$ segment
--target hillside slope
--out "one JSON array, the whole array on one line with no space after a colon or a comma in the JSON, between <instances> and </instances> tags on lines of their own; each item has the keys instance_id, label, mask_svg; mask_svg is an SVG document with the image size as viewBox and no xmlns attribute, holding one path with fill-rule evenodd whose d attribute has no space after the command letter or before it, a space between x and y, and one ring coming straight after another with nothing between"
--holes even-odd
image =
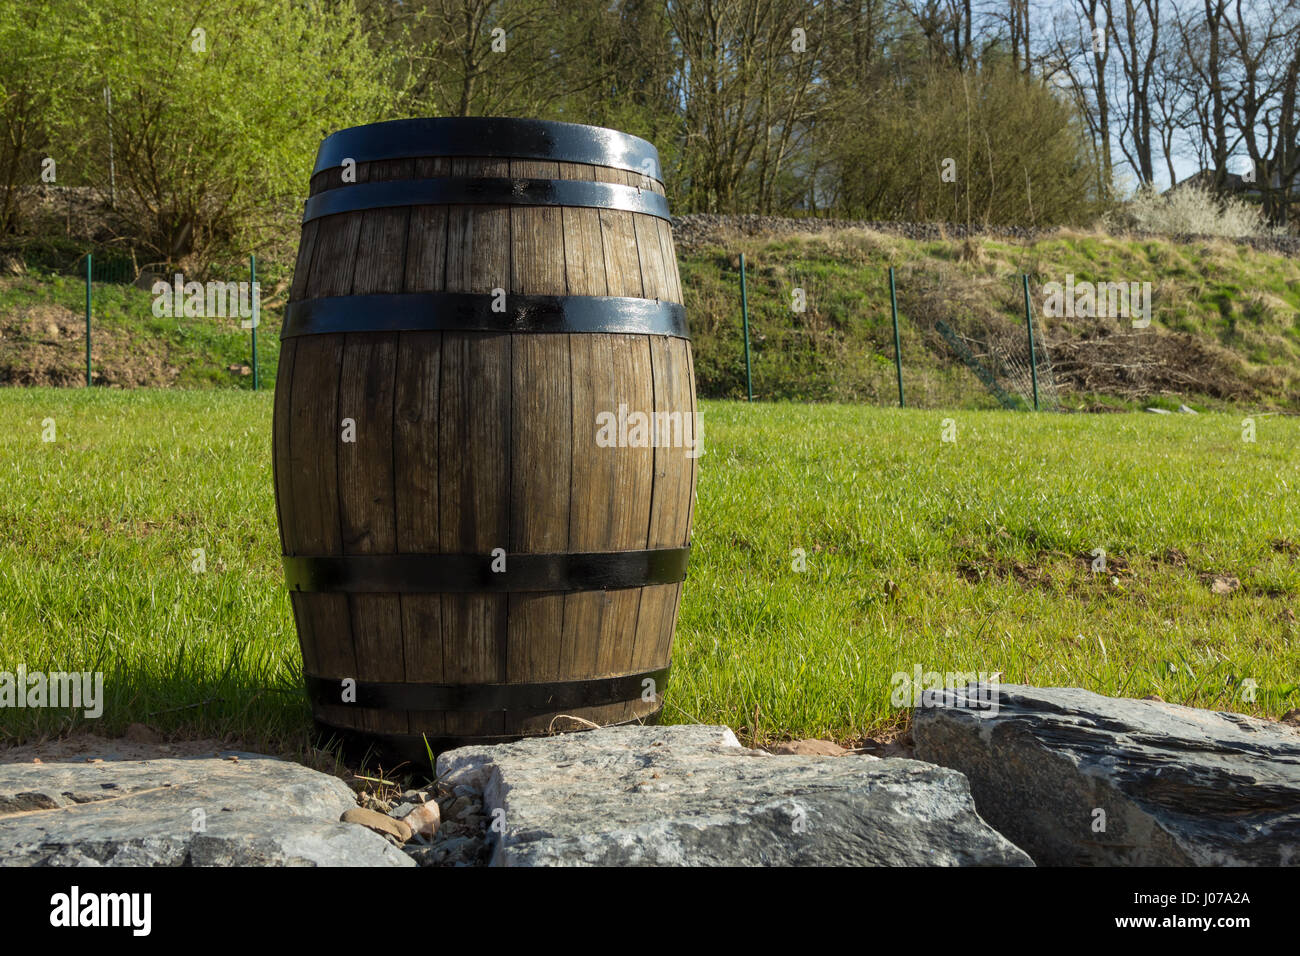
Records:
<instances>
[{"instance_id":1,"label":"hillside slope","mask_svg":"<svg viewBox=\"0 0 1300 956\"><path fill-rule=\"evenodd\" d=\"M1284 242L1274 249L1218 240L1182 240L1064 232L944 238L941 227L898 227L894 232L793 221L755 233L746 218L686 217L678 222L680 266L695 349L699 390L707 397L743 397L746 392L738 264L746 255L755 397L763 400L842 401L888 404L897 400L888 279L889 265L896 267L905 388L908 404L926 407L989 407L997 403L938 330L943 321L986 368L1014 373L1027 354L1021 272L1029 274L1044 391L1056 380L1064 408L1101 410L1187 403L1196 407L1253 407L1300 412L1300 259ZM97 383L122 386L249 387L249 333L229 319L157 319L147 290L124 284L96 284L93 341ZM74 385L84 381L84 288L78 277L23 264L11 256L7 274L0 274L0 383ZM1044 316L1044 285L1074 282L1151 283L1151 323L1140 329L1125 319ZM266 279L259 349L262 382L274 381L279 315L290 271L283 263L258 264ZM804 312L795 311L797 289L802 290Z\"/></svg>"},{"instance_id":2,"label":"hillside slope","mask_svg":"<svg viewBox=\"0 0 1300 956\"><path fill-rule=\"evenodd\" d=\"M1022 272L1029 276L1040 362L1050 361L1065 407L1098 410L1142 405L1263 406L1300 411L1300 259L1280 252L1216 239L1181 241L1062 232L1030 237L917 238L860 228L753 235L721 224L702 230L688 221L679 253L697 353L696 369L703 394L742 398L745 390L738 265L741 252L746 255L755 397L890 402L897 398L887 269L895 267L907 402L934 407L995 403L936 328L942 320L992 369L999 352L1027 352ZM1151 322L1138 329L1126 318L1044 317L1044 284L1074 282L1150 282ZM804 289L805 312L792 310L795 288Z\"/></svg>"}]
</instances>

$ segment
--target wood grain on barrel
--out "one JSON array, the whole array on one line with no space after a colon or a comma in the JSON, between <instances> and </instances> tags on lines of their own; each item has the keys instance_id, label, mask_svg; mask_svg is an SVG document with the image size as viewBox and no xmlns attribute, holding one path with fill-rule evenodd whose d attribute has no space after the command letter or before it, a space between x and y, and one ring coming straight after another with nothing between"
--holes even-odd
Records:
<instances>
[{"instance_id":1,"label":"wood grain on barrel","mask_svg":"<svg viewBox=\"0 0 1300 956\"><path fill-rule=\"evenodd\" d=\"M296 346L289 414L288 468L281 469L286 488L281 500L287 504L287 543L291 554L341 554L341 532L337 478L337 451L340 439L340 421L337 413L338 385L343 343L341 335L304 337ZM356 664L347 594L295 592L292 597L299 626L305 664L311 673L333 678L355 678ZM342 727L357 727L355 711L341 703L322 707L321 718Z\"/></svg>"},{"instance_id":2,"label":"wood grain on barrel","mask_svg":"<svg viewBox=\"0 0 1300 956\"><path fill-rule=\"evenodd\" d=\"M290 412L294 361L298 339L289 339L282 342L278 361L277 384L274 395L273 434L272 439L274 449L287 449L289 445L291 417ZM290 503L280 493L282 482L287 480L287 465L281 464L281 454L272 454L273 480L276 491L277 523L279 530L282 553L290 553L286 532L286 528L292 528L287 519L286 510Z\"/></svg>"},{"instance_id":3,"label":"wood grain on barrel","mask_svg":"<svg viewBox=\"0 0 1300 956\"><path fill-rule=\"evenodd\" d=\"M683 302L678 265L672 240L671 226L666 220L657 220L662 261L665 270L666 290L664 297L670 301L679 303Z\"/></svg>"},{"instance_id":4,"label":"wood grain on barrel","mask_svg":"<svg viewBox=\"0 0 1300 956\"><path fill-rule=\"evenodd\" d=\"M568 551L572 449L572 391L569 336L514 335L512 345L512 456L510 553ZM510 594L507 683L560 679L559 659L564 617L563 594ZM511 207L511 291L522 290L548 295L567 294L562 208L553 206ZM558 162L511 161L510 175L519 178L554 179L561 175Z\"/></svg>"},{"instance_id":5,"label":"wood grain on barrel","mask_svg":"<svg viewBox=\"0 0 1300 956\"><path fill-rule=\"evenodd\" d=\"M693 367L688 341L666 337L595 333L534 335L505 333L359 332L286 339L277 383L274 475L286 554L565 552L679 547L688 543L696 467L685 446L694 438ZM293 601L307 673L364 680L451 683L533 682L607 677L656 669L668 661L682 585L564 594L294 594ZM305 225L290 300L390 292L466 292L519 294L632 296L681 302L681 286L669 224L650 215L579 207L414 205L338 214ZM568 162L425 157L357 164L356 182L459 176L595 180L663 192L662 183L635 172ZM385 712L331 705L316 709L324 723L384 732L471 736L546 731L556 714ZM599 414L621 412L675 425L675 447L599 447ZM656 702L637 701L565 710L601 724L652 712ZM312 193L349 186L333 168L312 177ZM341 419L356 420L357 442L341 443Z\"/></svg>"},{"instance_id":6,"label":"wood grain on barrel","mask_svg":"<svg viewBox=\"0 0 1300 956\"><path fill-rule=\"evenodd\" d=\"M512 436L510 504L511 528L508 552L517 553L569 551L571 476L573 467L571 362L568 336L515 335L512 344L511 424ZM507 682L531 682L562 679L560 662L565 603L564 594L510 594Z\"/></svg>"},{"instance_id":7,"label":"wood grain on barrel","mask_svg":"<svg viewBox=\"0 0 1300 956\"><path fill-rule=\"evenodd\" d=\"M610 294L606 266L600 214L597 209L578 207L561 207L562 238L567 290L568 295L591 296L604 296ZM561 164L561 173L567 178L591 181L594 173L592 167L575 164Z\"/></svg>"},{"instance_id":8,"label":"wood grain on barrel","mask_svg":"<svg viewBox=\"0 0 1300 956\"><path fill-rule=\"evenodd\" d=\"M443 338L440 404L440 459L444 466L440 479L441 551L487 554L498 548L508 550L510 522L511 336L507 334L445 333ZM498 594L444 594L442 601L443 641L449 652L444 658L449 682L500 683L506 676L509 596ZM487 293L509 288L511 251L510 209L502 206L449 206L446 291ZM447 713L445 721L448 734L481 735L503 732L505 718L500 714ZM452 176L508 176L508 161L457 158L450 162Z\"/></svg>"},{"instance_id":9,"label":"wood grain on barrel","mask_svg":"<svg viewBox=\"0 0 1300 956\"><path fill-rule=\"evenodd\" d=\"M440 550L445 552L489 554L496 549L508 550L510 525L511 431L511 336L504 334L444 333L440 389ZM443 640L449 652L444 658L449 682L498 683L506 678L506 643L508 635L508 594L444 594L442 601ZM500 733L504 719L498 714L447 714L447 733L478 734Z\"/></svg>"},{"instance_id":10,"label":"wood grain on barrel","mask_svg":"<svg viewBox=\"0 0 1300 956\"><path fill-rule=\"evenodd\" d=\"M398 554L438 553L441 549L439 490L442 469L438 436L441 417L439 404L442 334L435 332L404 332L399 336L394 415L394 497ZM440 594L404 594L399 597L401 609L401 634L406 681L440 683L448 681L444 664L444 646L454 644L443 632ZM413 712L408 716L412 731L438 735L445 733L445 721L442 712Z\"/></svg>"},{"instance_id":11,"label":"wood grain on barrel","mask_svg":"<svg viewBox=\"0 0 1300 956\"><path fill-rule=\"evenodd\" d=\"M317 225L313 248L311 270L306 283L306 293L303 298L312 299L320 297L347 295L351 292L355 261L360 239L360 229L365 213L350 213L313 220ZM358 182L366 182L367 170L358 170Z\"/></svg>"},{"instance_id":12,"label":"wood grain on barrel","mask_svg":"<svg viewBox=\"0 0 1300 956\"><path fill-rule=\"evenodd\" d=\"M319 220L312 220L304 225L297 257L294 274L290 289L290 298L295 301L307 298L307 283L311 270L312 260L315 248L315 240L320 222Z\"/></svg>"},{"instance_id":13,"label":"wood grain on barrel","mask_svg":"<svg viewBox=\"0 0 1300 956\"><path fill-rule=\"evenodd\" d=\"M509 207L478 205L448 206L446 291L488 293L497 288L509 291L510 283L511 235L511 211ZM479 160L458 158L451 161L451 175L456 176L506 176L510 165L505 160Z\"/></svg>"},{"instance_id":14,"label":"wood grain on barrel","mask_svg":"<svg viewBox=\"0 0 1300 956\"><path fill-rule=\"evenodd\" d=\"M692 383L687 374L686 353L690 346L681 339L651 338L651 349L656 413L666 413L668 427L679 425L684 430L677 446L657 447L654 451L654 480L649 529L649 547L681 547L689 540L688 506L694 461L686 455L689 441ZM680 583L645 588L637 629L634 658L638 666L647 668L666 658L673 631Z\"/></svg>"},{"instance_id":15,"label":"wood grain on barrel","mask_svg":"<svg viewBox=\"0 0 1300 956\"><path fill-rule=\"evenodd\" d=\"M448 206L416 206L410 208L408 231L405 252L406 272L401 292L433 292L444 291L446 287L448 222ZM450 169L449 159L418 159L415 164L415 176L420 177L447 176Z\"/></svg>"},{"instance_id":16,"label":"wood grain on barrel","mask_svg":"<svg viewBox=\"0 0 1300 956\"><path fill-rule=\"evenodd\" d=\"M562 209L557 206L515 206L510 208L511 281L508 287L513 292L526 290L534 294L563 296L567 291L562 220ZM512 176L522 178L555 179L559 177L559 163L512 161L509 168Z\"/></svg>"},{"instance_id":17,"label":"wood grain on barrel","mask_svg":"<svg viewBox=\"0 0 1300 956\"><path fill-rule=\"evenodd\" d=\"M617 417L620 406L633 411L652 409L653 399L648 338L643 336L588 334L571 336L575 383L584 383L575 392L573 424L574 444L574 490L581 489L584 501L572 511L569 545L570 551L635 550L646 549L653 473L653 449L597 445L597 415L607 412ZM566 600L563 670L567 673L582 672L597 678L633 672L633 643L643 589L571 593ZM575 715L599 723L623 720L652 709L629 704L618 704L578 710Z\"/></svg>"},{"instance_id":18,"label":"wood grain on barrel","mask_svg":"<svg viewBox=\"0 0 1300 956\"><path fill-rule=\"evenodd\" d=\"M340 441L337 460L342 554L393 554L396 549L393 454L394 398L397 349L397 334L350 333L345 336L339 387L339 417L353 422L353 441ZM350 594L348 600L358 681L405 681L400 602L397 594ZM359 708L365 727L371 731L408 732L406 713ZM363 249L356 264L358 277L364 272L366 260L377 251Z\"/></svg>"}]
</instances>

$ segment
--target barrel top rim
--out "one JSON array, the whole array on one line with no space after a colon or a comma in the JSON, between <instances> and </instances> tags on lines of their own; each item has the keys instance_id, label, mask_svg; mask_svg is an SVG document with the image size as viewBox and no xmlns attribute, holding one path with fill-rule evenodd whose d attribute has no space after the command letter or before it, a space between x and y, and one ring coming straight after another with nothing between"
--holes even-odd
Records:
<instances>
[{"instance_id":1,"label":"barrel top rim","mask_svg":"<svg viewBox=\"0 0 1300 956\"><path fill-rule=\"evenodd\" d=\"M501 158L571 162L612 167L649 175L662 183L662 169L657 148L649 141L628 133L604 127L569 122L507 117L425 117L390 120L341 129L325 137L318 151L312 175L338 165L348 158L361 162L430 156Z\"/></svg>"}]
</instances>

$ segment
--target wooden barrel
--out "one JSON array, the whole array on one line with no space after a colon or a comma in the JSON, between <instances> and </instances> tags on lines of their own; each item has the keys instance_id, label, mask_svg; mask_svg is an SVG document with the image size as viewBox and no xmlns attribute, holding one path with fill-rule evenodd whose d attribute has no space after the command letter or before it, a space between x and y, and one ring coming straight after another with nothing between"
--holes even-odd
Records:
<instances>
[{"instance_id":1,"label":"wooden barrel","mask_svg":"<svg viewBox=\"0 0 1300 956\"><path fill-rule=\"evenodd\" d=\"M428 752L588 726L653 721L659 715L686 565L699 443L691 351L657 150L644 140L602 128L528 120L461 118L402 120L344 130L327 137L318 152L283 329L274 418L274 474L285 567L316 726L346 745L423 763Z\"/></svg>"}]
</instances>

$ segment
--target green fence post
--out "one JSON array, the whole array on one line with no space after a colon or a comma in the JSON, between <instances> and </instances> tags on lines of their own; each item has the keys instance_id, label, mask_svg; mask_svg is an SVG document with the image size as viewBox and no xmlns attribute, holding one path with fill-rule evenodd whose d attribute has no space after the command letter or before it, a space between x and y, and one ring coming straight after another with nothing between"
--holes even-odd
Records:
<instances>
[{"instance_id":1,"label":"green fence post","mask_svg":"<svg viewBox=\"0 0 1300 956\"><path fill-rule=\"evenodd\" d=\"M91 329L92 295L92 253L86 253L86 297L85 301L86 329L86 349L85 353L86 375L86 386L91 388L92 380Z\"/></svg>"},{"instance_id":2,"label":"green fence post","mask_svg":"<svg viewBox=\"0 0 1300 956\"><path fill-rule=\"evenodd\" d=\"M260 310L257 296L255 255L250 255L250 291L253 313L251 335L253 390L258 392L259 386L259 375L257 345L258 326L260 319Z\"/></svg>"},{"instance_id":3,"label":"green fence post","mask_svg":"<svg viewBox=\"0 0 1300 956\"><path fill-rule=\"evenodd\" d=\"M895 271L892 265L889 269L889 279L895 353L898 388L898 398L900 408L905 407L901 357L901 352L895 282Z\"/></svg>"},{"instance_id":4,"label":"green fence post","mask_svg":"<svg viewBox=\"0 0 1300 956\"><path fill-rule=\"evenodd\" d=\"M1022 274L1026 319L1028 336L1029 354L1033 393L1034 411L1039 410L1039 394L1036 364L1036 354L1032 320L1032 313L1027 274Z\"/></svg>"},{"instance_id":5,"label":"green fence post","mask_svg":"<svg viewBox=\"0 0 1300 956\"><path fill-rule=\"evenodd\" d=\"M752 374L747 297L745 265L745 255L740 253L740 272L742 303L743 327L748 401L753 402Z\"/></svg>"}]
</instances>

